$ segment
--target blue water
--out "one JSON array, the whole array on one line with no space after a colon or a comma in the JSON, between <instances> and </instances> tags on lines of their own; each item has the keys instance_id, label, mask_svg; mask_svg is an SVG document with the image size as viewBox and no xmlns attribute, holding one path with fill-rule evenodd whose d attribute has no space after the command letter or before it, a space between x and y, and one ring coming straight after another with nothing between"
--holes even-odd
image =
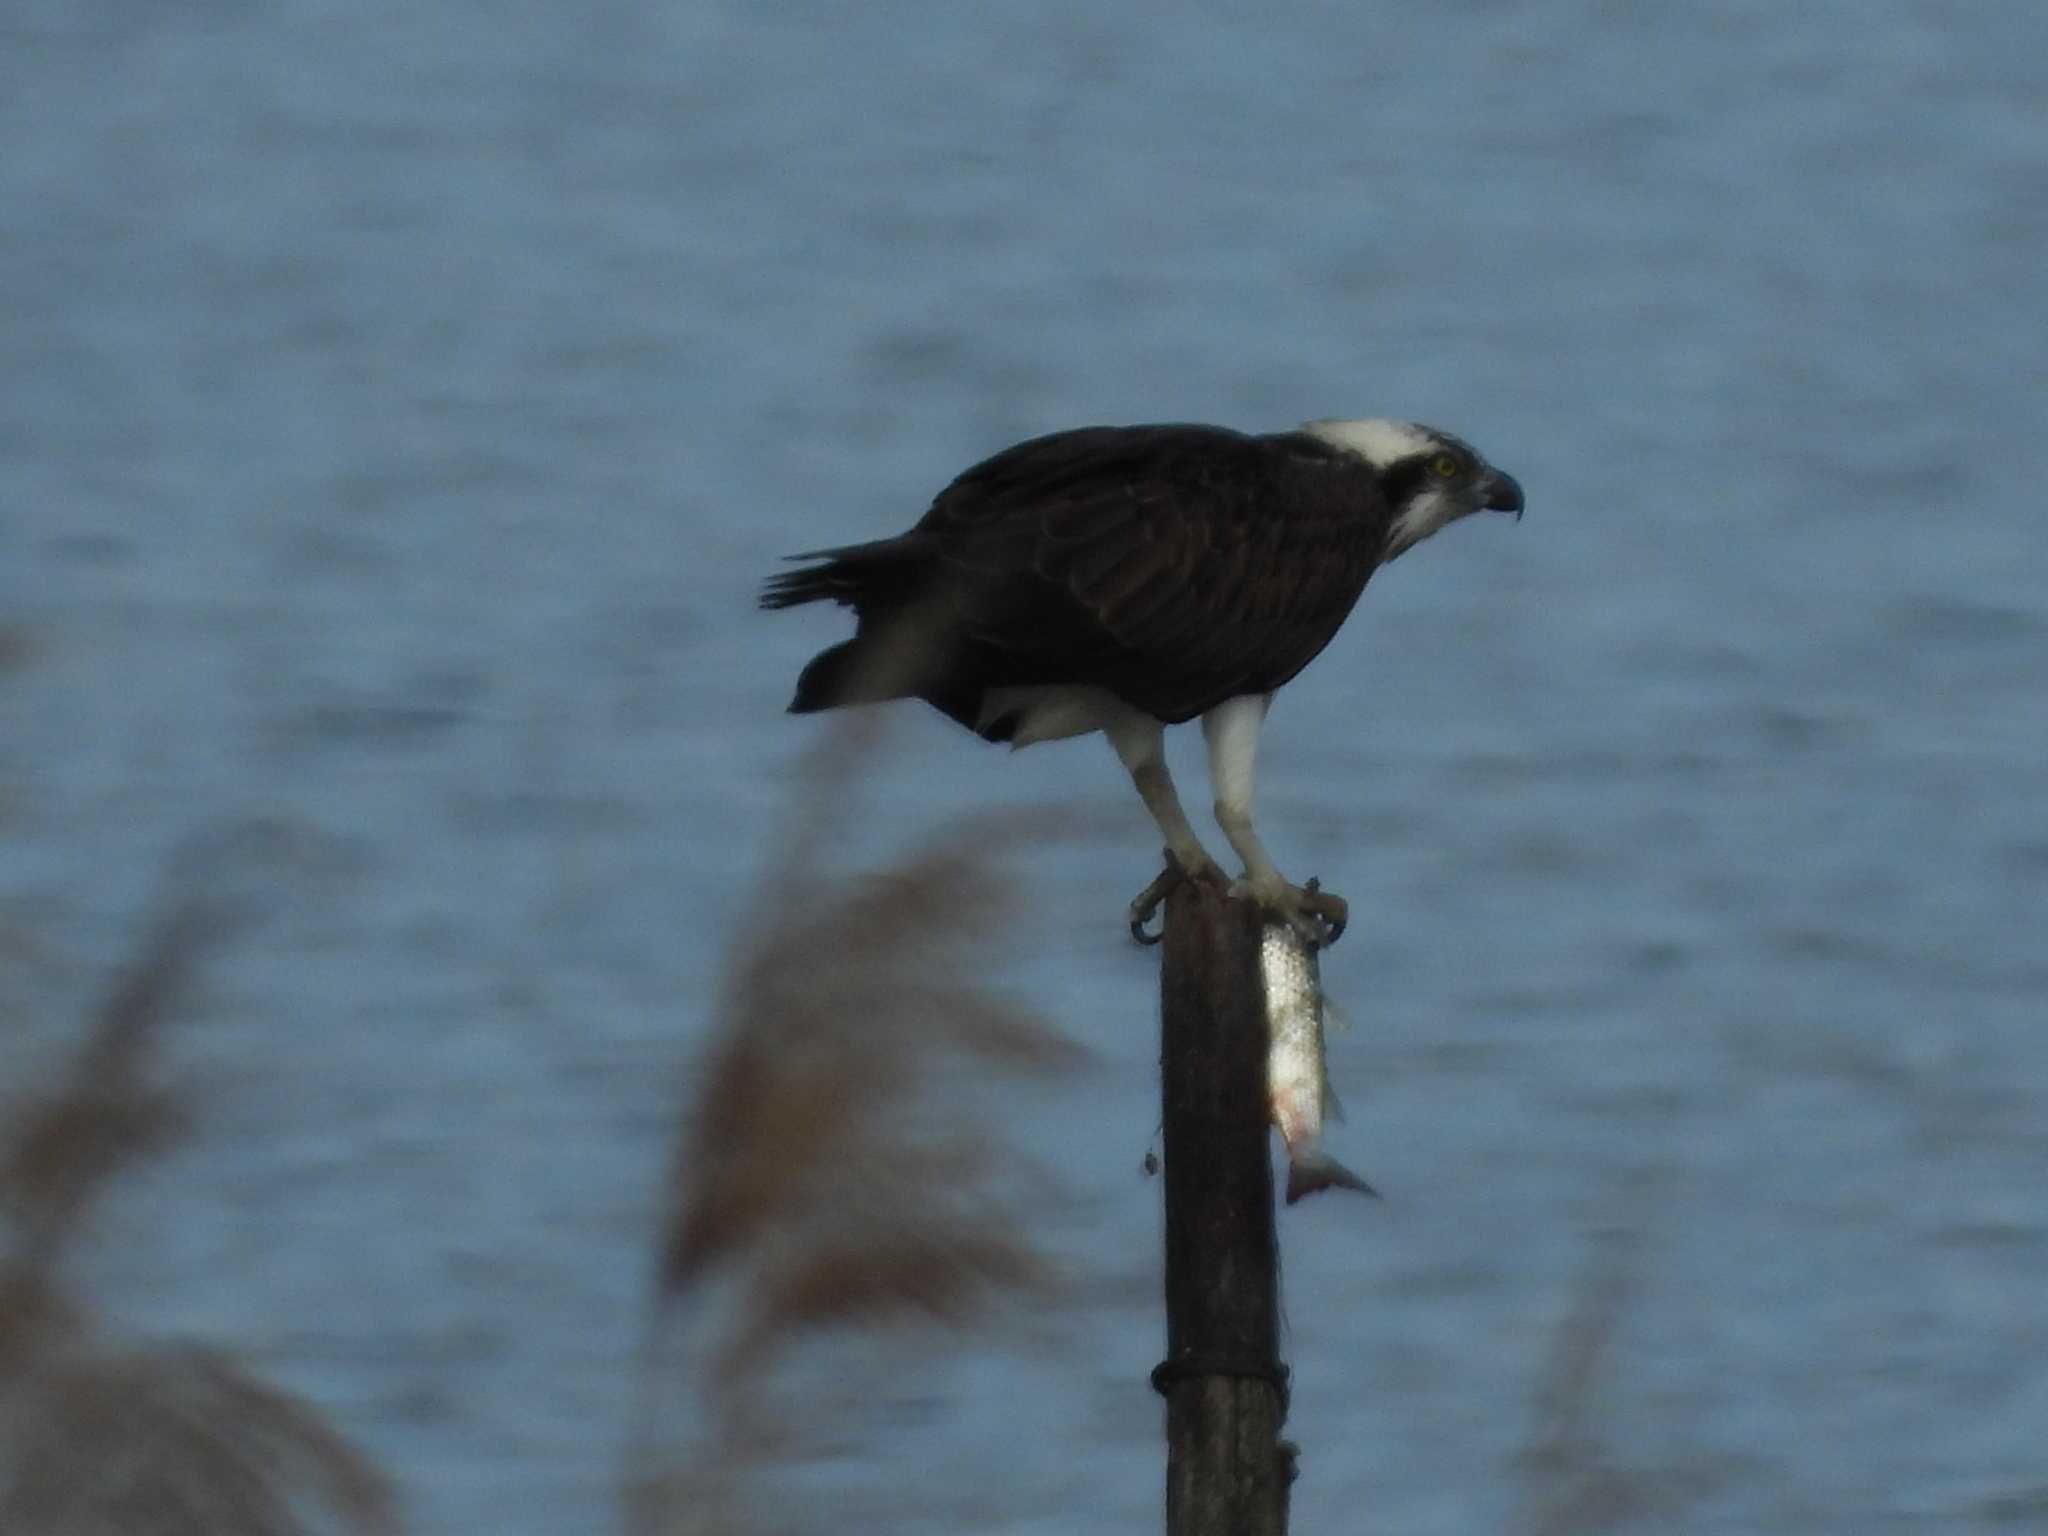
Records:
<instances>
[{"instance_id":1,"label":"blue water","mask_svg":"<svg viewBox=\"0 0 2048 1536\"><path fill-rule=\"evenodd\" d=\"M215 0L145 8L23 0L0 25L0 619L25 653L0 680L0 902L8 1009L39 1049L61 1039L136 931L166 853L194 829L257 814L299 826L322 851L266 923L231 945L169 1054L202 1108L191 1144L125 1191L82 1278L127 1327L231 1341L385 1460L421 1533L593 1530L606 1518L671 1105L708 1020L736 905L771 855L810 723L780 713L796 667L844 621L752 612L752 587L782 552L896 532L954 470L1018 437L1076 422L1402 414L1465 434L1527 486L1527 520L1461 524L1383 574L1338 642L1279 701L1264 740L1261 828L1283 866L1348 894L1358 919L1324 976L1355 1027L1331 1048L1351 1114L1335 1145L1390 1195L1382 1207L1315 1201L1283 1219L1301 1530L1492 1530L1515 1509L1537 1374L1601 1229L1642 1226L1645 1256L1600 1395L1603 1448L1651 1530L2005 1530L2048 1520L2048 945L2048 555L2042 342L2048 331L2048 19L2031 3L1240 8L409 5ZM1150 1529L1159 1497L1157 1190L1135 1171L1154 1122L1153 974L1118 922L1157 841L1099 742L1004 756L912 715L876 771L854 855L875 860L971 808L1049 800L1101 813L1107 832L1024 861L1036 911L1013 964L1034 999L1096 1054L1087 1078L1022 1118L1072 1188L1057 1234L1084 1296L1024 1355L980 1355L856 1451L911 1483L928 1527L1083 1533Z\"/></svg>"}]
</instances>

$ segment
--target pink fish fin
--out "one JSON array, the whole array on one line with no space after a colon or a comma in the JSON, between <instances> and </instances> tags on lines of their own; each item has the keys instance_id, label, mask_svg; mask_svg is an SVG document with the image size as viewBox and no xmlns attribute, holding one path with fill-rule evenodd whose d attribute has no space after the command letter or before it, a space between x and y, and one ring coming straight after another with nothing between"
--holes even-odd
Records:
<instances>
[{"instance_id":1,"label":"pink fish fin","mask_svg":"<svg viewBox=\"0 0 2048 1536\"><path fill-rule=\"evenodd\" d=\"M1290 1158L1285 1202L1292 1205L1305 1196L1330 1188L1343 1188L1377 1198L1378 1192L1355 1173L1318 1148L1307 1152L1298 1158Z\"/></svg>"}]
</instances>

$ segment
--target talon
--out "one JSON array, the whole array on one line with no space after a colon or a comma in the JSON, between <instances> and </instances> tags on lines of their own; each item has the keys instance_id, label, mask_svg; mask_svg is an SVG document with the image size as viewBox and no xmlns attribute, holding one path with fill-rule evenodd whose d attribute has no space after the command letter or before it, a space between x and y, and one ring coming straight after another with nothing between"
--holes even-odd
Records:
<instances>
[{"instance_id":1,"label":"talon","mask_svg":"<svg viewBox=\"0 0 2048 1536\"><path fill-rule=\"evenodd\" d=\"M1327 932L1320 942L1326 947L1335 943L1343 934L1348 923L1348 904L1342 897L1321 890L1319 879L1312 877L1303 889L1307 909L1323 924Z\"/></svg>"},{"instance_id":2,"label":"talon","mask_svg":"<svg viewBox=\"0 0 2048 1536\"><path fill-rule=\"evenodd\" d=\"M1147 933L1145 927L1173 890L1185 880L1221 879L1213 863L1206 861L1191 870L1183 866L1170 847L1165 852L1165 865L1161 873L1131 902L1128 910L1131 934L1137 943L1148 946L1160 944L1164 935L1163 918L1158 933Z\"/></svg>"},{"instance_id":3,"label":"talon","mask_svg":"<svg viewBox=\"0 0 2048 1536\"><path fill-rule=\"evenodd\" d=\"M1348 920L1348 904L1340 897L1321 889L1319 880L1311 879L1306 886L1298 887L1282 882L1266 884L1247 877L1232 884L1231 894L1250 897L1280 921L1287 923L1304 943L1316 948L1324 948L1335 943L1345 930Z\"/></svg>"},{"instance_id":4,"label":"talon","mask_svg":"<svg viewBox=\"0 0 2048 1536\"><path fill-rule=\"evenodd\" d=\"M1145 926L1159 909L1172 890L1185 878L1179 866L1169 854L1164 869L1129 905L1129 924L1132 937L1138 944L1148 946L1160 943L1164 934L1163 919L1158 933L1148 934Z\"/></svg>"}]
</instances>

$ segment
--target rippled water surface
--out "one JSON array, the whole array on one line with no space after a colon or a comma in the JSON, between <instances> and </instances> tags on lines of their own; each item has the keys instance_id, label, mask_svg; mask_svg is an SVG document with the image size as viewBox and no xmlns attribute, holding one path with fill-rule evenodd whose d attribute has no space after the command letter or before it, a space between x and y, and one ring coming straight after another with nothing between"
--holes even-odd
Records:
<instances>
[{"instance_id":1,"label":"rippled water surface","mask_svg":"<svg viewBox=\"0 0 2048 1536\"><path fill-rule=\"evenodd\" d=\"M1468 435L1528 487L1528 518L1461 525L1383 574L1334 647L1281 698L1264 739L1262 829L1282 863L1348 894L1358 919L1324 976L1354 1026L1332 1049L1351 1114L1336 1143L1390 1198L1310 1203L1283 1217L1301 1529L1497 1529L1513 1506L1537 1373L1604 1226L1645 1232L1599 1418L1645 1530L2007 1530L2048 1522L2048 889L2043 249L2048 249L2048 26L2033 4L1638 8L1594 4L1190 9L310 4L210 0L144 8L23 0L0 26L0 624L0 815L9 1008L32 1041L76 1017L134 934L165 853L192 830L256 814L327 834L319 871L225 953L172 1055L204 1107L189 1147L127 1190L91 1280L135 1327L235 1340L389 1464L423 1533L580 1531L607 1519L671 1097L707 1023L737 902L772 855L811 723L780 713L794 671L843 621L753 612L751 589L782 552L896 531L952 471L1019 436L1084 421L1408 414ZM1019 1114L1073 1186L1055 1240L1088 1282L1052 1342L963 1364L935 1397L883 1399L874 1454L902 1457L931 1530L1136 1531L1157 1521L1157 1189L1136 1171L1156 1118L1152 973L1118 922L1156 841L1099 742L1006 756L910 714L869 786L853 856L876 860L968 809L1041 800L1101 811L1106 832L1031 855L1011 979L1096 1054L1085 1080Z\"/></svg>"}]
</instances>

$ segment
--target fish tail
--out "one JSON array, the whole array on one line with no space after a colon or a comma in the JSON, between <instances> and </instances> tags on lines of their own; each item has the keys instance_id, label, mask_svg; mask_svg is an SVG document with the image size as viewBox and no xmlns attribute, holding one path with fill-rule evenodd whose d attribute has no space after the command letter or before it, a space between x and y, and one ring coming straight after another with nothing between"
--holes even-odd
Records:
<instances>
[{"instance_id":1,"label":"fish tail","mask_svg":"<svg viewBox=\"0 0 2048 1536\"><path fill-rule=\"evenodd\" d=\"M1343 1188L1377 1198L1378 1192L1362 1178L1339 1161L1319 1149L1306 1151L1300 1157L1290 1157L1285 1200L1290 1206L1305 1196L1330 1188Z\"/></svg>"}]
</instances>

